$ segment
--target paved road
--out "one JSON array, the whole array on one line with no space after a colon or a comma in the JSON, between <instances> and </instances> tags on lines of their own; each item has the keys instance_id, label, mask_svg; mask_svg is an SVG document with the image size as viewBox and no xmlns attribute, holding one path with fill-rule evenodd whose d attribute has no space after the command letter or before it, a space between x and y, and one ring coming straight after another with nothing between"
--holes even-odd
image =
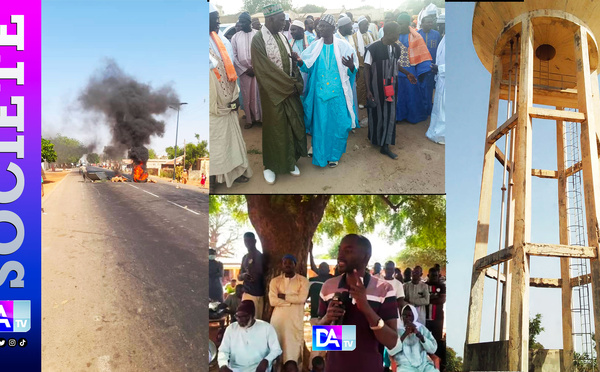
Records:
<instances>
[{"instance_id":1,"label":"paved road","mask_svg":"<svg viewBox=\"0 0 600 372\"><path fill-rule=\"evenodd\" d=\"M200 371L207 369L207 346L206 305L207 293L208 196L195 190L162 183L149 184L85 182L76 170L64 179L43 203L46 213L42 221L42 248L43 370L48 371Z\"/></svg>"}]
</instances>

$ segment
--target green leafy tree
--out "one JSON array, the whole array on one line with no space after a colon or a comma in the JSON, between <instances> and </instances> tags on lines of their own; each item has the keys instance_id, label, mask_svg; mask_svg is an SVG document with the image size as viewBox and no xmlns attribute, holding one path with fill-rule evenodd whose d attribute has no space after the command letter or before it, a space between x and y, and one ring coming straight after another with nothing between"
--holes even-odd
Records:
<instances>
[{"instance_id":1,"label":"green leafy tree","mask_svg":"<svg viewBox=\"0 0 600 372\"><path fill-rule=\"evenodd\" d=\"M294 254L300 262L306 262L312 249L313 241L327 237L333 240L338 240L346 234L353 233L368 234L374 232L376 227L383 225L387 230L385 235L390 242L416 235L436 234L430 237L423 236L423 240L445 244L445 200L443 196L401 195L386 196L372 195L277 195L216 196L212 195L210 199L209 213L220 212L226 207L234 220L240 221L249 220L256 232L261 243L265 260L265 271L268 282L271 277L279 273L281 257L288 253ZM301 274L306 274L306 267L300 264L298 269ZM435 227L418 225L422 223L437 224L437 232ZM421 214L431 211L435 216L426 217ZM440 250L445 257L445 247L431 247ZM420 208L420 210L406 211L411 208ZM435 204L435 209L428 205Z\"/></svg>"},{"instance_id":2,"label":"green leafy tree","mask_svg":"<svg viewBox=\"0 0 600 372\"><path fill-rule=\"evenodd\" d=\"M461 372L463 369L463 362L462 357L458 356L455 350L454 350L450 347L446 347L446 371L449 372Z\"/></svg>"},{"instance_id":3,"label":"green leafy tree","mask_svg":"<svg viewBox=\"0 0 600 372\"><path fill-rule=\"evenodd\" d=\"M149 159L157 159L157 156L155 150L151 149L148 149L149 157Z\"/></svg>"},{"instance_id":4,"label":"green leafy tree","mask_svg":"<svg viewBox=\"0 0 600 372\"><path fill-rule=\"evenodd\" d=\"M42 138L41 141L41 150L42 160L51 163L56 161L57 159L57 154L54 148L54 144L49 141L49 140Z\"/></svg>"},{"instance_id":5,"label":"green leafy tree","mask_svg":"<svg viewBox=\"0 0 600 372\"><path fill-rule=\"evenodd\" d=\"M537 341L537 336L546 329L541 326L542 315L538 313L535 317L529 320L529 346L530 350L544 349L544 346Z\"/></svg>"},{"instance_id":6,"label":"green leafy tree","mask_svg":"<svg viewBox=\"0 0 600 372\"><path fill-rule=\"evenodd\" d=\"M208 142L205 140L200 141L200 135L195 133L196 143L187 143L185 148L186 156L185 163L186 169L189 169L196 163L197 159L208 156Z\"/></svg>"},{"instance_id":7,"label":"green leafy tree","mask_svg":"<svg viewBox=\"0 0 600 372\"><path fill-rule=\"evenodd\" d=\"M100 156L96 153L90 153L85 157L87 157L87 161L92 164L96 164L100 162Z\"/></svg>"},{"instance_id":8,"label":"green leafy tree","mask_svg":"<svg viewBox=\"0 0 600 372\"><path fill-rule=\"evenodd\" d=\"M82 156L88 152L88 148L82 144L78 139L70 138L59 134L55 137L48 139L54 146L57 156L56 162L60 163L76 163L80 160Z\"/></svg>"},{"instance_id":9,"label":"green leafy tree","mask_svg":"<svg viewBox=\"0 0 600 372\"><path fill-rule=\"evenodd\" d=\"M172 146L165 148L165 152L167 153L168 158L172 159L175 158L175 154L174 156L175 150L173 146ZM178 146L177 149L177 156L182 156L184 152L184 150L183 148Z\"/></svg>"},{"instance_id":10,"label":"green leafy tree","mask_svg":"<svg viewBox=\"0 0 600 372\"><path fill-rule=\"evenodd\" d=\"M244 10L249 12L251 15L258 12L262 12L264 6L268 5L273 4L273 0L244 0L243 5L244 3ZM282 0L277 3L281 4L284 10L288 10L292 9L292 0Z\"/></svg>"}]
</instances>

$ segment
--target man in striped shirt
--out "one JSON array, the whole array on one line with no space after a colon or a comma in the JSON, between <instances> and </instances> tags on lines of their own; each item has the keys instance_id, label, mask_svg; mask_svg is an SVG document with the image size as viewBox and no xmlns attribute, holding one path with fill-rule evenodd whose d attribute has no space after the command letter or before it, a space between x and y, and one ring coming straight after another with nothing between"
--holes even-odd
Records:
<instances>
[{"instance_id":1,"label":"man in striped shirt","mask_svg":"<svg viewBox=\"0 0 600 372\"><path fill-rule=\"evenodd\" d=\"M340 244L338 256L338 269L342 275L327 280L321 289L319 311L320 325L330 325L334 323L340 325L356 325L356 349L350 352L346 351L328 351L325 371L331 372L352 370L357 371L375 371L382 370L382 363L381 344L391 349L396 345L398 339L397 328L398 311L395 292L391 285L383 280L370 275L366 269L368 263L371 256L371 245L368 239L361 235L351 234L343 238ZM343 300L338 301L333 299L337 292ZM347 297L343 292L348 292Z\"/></svg>"}]
</instances>

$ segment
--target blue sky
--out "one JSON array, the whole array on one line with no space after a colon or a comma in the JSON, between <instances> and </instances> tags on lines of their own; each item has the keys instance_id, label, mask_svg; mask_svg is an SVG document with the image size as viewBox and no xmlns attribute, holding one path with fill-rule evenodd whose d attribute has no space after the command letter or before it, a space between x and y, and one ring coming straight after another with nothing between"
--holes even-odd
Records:
<instances>
[{"instance_id":1,"label":"blue sky","mask_svg":"<svg viewBox=\"0 0 600 372\"><path fill-rule=\"evenodd\" d=\"M448 3L446 10L448 51L447 98L446 182L447 206L448 303L447 308L449 319L447 330L448 345L462 355L466 333L466 325L479 199L489 92L491 75L482 65L473 48L471 30L474 3ZM532 243L558 243L558 222L557 181L532 178ZM530 318L537 313L542 313L542 325L545 329L538 339L546 348L557 349L562 347L561 311L560 289L530 289ZM535 119L533 123L533 168L556 170L556 145L555 124ZM498 239L502 175L500 163L496 162L494 178L493 205L488 253L498 250ZM495 288L495 281L486 279L481 341L492 341ZM559 259L533 257L530 264L532 277L560 278ZM506 105L501 102L498 119L500 123L506 121ZM499 141L499 146L504 150L504 141Z\"/></svg>"},{"instance_id":2,"label":"blue sky","mask_svg":"<svg viewBox=\"0 0 600 372\"><path fill-rule=\"evenodd\" d=\"M42 0L42 129L44 137L58 133L79 139L85 143L98 140L100 153L110 137L105 125L93 121L77 108L77 97L93 73L102 66L107 58L111 58L128 74L140 81L158 87L168 84L172 85L182 101L190 103L180 112L180 119L178 143L182 147L184 139L188 142L195 141L194 134L198 132L203 140L208 140L208 99L207 60L206 55L208 40L205 30L208 20L208 7L206 1L186 0L81 0L77 1L57 0ZM163 138L154 138L150 146L160 155L166 147L175 145L176 111L164 117L166 128Z\"/></svg>"}]
</instances>

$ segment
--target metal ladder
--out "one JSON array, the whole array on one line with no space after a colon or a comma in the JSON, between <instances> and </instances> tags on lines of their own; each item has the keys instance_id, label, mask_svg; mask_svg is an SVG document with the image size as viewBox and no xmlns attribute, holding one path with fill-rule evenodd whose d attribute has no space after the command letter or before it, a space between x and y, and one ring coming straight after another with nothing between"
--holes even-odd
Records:
<instances>
[{"instance_id":1,"label":"metal ladder","mask_svg":"<svg viewBox=\"0 0 600 372\"><path fill-rule=\"evenodd\" d=\"M572 314L574 345L580 345L578 361L587 362L597 368L594 347L592 337L594 326L591 319L590 290L590 284L586 284L582 279L587 277L590 273L589 260L580 258L570 258L570 268L571 278L579 278L577 284L573 287ZM582 187L582 173L580 169L567 178L567 205L569 240L569 245L586 246L586 230L583 203ZM565 126L565 168L571 167L581 161L581 155L579 145L581 128L579 123L567 122Z\"/></svg>"}]
</instances>

